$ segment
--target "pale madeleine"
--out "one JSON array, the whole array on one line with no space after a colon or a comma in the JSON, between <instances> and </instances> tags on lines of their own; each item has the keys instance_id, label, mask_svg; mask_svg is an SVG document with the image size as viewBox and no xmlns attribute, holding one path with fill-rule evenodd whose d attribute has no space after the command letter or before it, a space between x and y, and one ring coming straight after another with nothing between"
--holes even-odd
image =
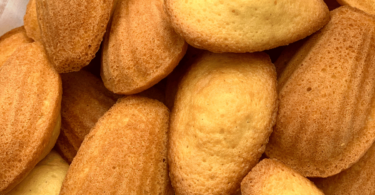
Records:
<instances>
[{"instance_id":1,"label":"pale madeleine","mask_svg":"<svg viewBox=\"0 0 375 195\"><path fill-rule=\"evenodd\" d=\"M6 195L58 195L60 192L61 186L69 167L68 163L56 152L52 150L43 160L39 162L26 178L11 191Z\"/></svg>"},{"instance_id":2,"label":"pale madeleine","mask_svg":"<svg viewBox=\"0 0 375 195\"><path fill-rule=\"evenodd\" d=\"M276 75L275 68L271 62L269 56L264 53L242 54L214 54L206 51L201 57L194 62L179 84L171 117L169 148L170 173L172 184L177 194L232 194L240 190L240 183L245 176L258 161L264 151L274 124L277 108Z\"/></svg>"},{"instance_id":3,"label":"pale madeleine","mask_svg":"<svg viewBox=\"0 0 375 195\"><path fill-rule=\"evenodd\" d=\"M164 3L172 25L179 34L191 45L197 48L208 50L214 52L231 52L240 53L262 51L291 43L306 37L324 26L329 20L329 10L323 0L236 0L212 0L208 1L200 0L165 0Z\"/></svg>"},{"instance_id":4,"label":"pale madeleine","mask_svg":"<svg viewBox=\"0 0 375 195\"><path fill-rule=\"evenodd\" d=\"M244 179L241 184L241 189L242 195L324 195L310 180L304 177L294 170L290 168L278 161L273 159L264 159L254 167Z\"/></svg>"}]
</instances>

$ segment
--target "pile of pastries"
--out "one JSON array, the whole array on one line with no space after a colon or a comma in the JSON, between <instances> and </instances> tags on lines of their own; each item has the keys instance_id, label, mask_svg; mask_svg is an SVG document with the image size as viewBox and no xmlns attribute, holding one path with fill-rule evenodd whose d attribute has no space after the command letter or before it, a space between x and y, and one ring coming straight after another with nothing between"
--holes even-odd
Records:
<instances>
[{"instance_id":1,"label":"pile of pastries","mask_svg":"<svg viewBox=\"0 0 375 195\"><path fill-rule=\"evenodd\" d=\"M233 195L345 195L375 195L375 172L372 166L375 161L375 35L375 0L230 0L43 0L29 0L23 26L12 30L0 37L0 195L80 195L84 194Z\"/></svg>"}]
</instances>

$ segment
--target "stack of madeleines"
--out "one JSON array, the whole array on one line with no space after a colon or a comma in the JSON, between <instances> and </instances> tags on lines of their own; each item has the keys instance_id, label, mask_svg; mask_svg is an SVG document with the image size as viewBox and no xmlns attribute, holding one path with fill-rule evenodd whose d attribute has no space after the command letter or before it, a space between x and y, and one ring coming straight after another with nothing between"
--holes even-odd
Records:
<instances>
[{"instance_id":1,"label":"stack of madeleines","mask_svg":"<svg viewBox=\"0 0 375 195\"><path fill-rule=\"evenodd\" d=\"M233 0L229 1L221 0L29 0L23 26L12 30L0 37L0 195L80 195L85 194L180 195L375 195L375 145L375 28L375 0Z\"/></svg>"}]
</instances>

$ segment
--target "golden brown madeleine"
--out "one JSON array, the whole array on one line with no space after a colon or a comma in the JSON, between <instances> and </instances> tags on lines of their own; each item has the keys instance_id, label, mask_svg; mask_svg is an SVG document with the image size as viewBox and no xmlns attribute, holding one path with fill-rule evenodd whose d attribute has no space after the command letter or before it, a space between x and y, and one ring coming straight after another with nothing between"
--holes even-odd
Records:
<instances>
[{"instance_id":1,"label":"golden brown madeleine","mask_svg":"<svg viewBox=\"0 0 375 195\"><path fill-rule=\"evenodd\" d=\"M114 105L119 96L112 93L105 88L101 80L90 73L85 71L80 71L66 74L61 74L63 85L63 92L61 110L62 117L61 134L57 142L57 147L66 159L71 162L70 156L77 152L84 138L90 131L101 116L110 109L110 107ZM75 152L72 152L67 145L69 143L74 148Z\"/></svg>"},{"instance_id":2,"label":"golden brown madeleine","mask_svg":"<svg viewBox=\"0 0 375 195\"><path fill-rule=\"evenodd\" d=\"M45 53L43 47L39 42L22 45L17 50L0 69L0 108L1 106L0 119L0 194L2 195L9 191L20 182L49 151L53 147L55 139L58 135L60 129L59 124L59 120L62 90L60 77L49 62Z\"/></svg>"},{"instance_id":3,"label":"golden brown madeleine","mask_svg":"<svg viewBox=\"0 0 375 195\"><path fill-rule=\"evenodd\" d=\"M27 36L34 40L34 41L38 41L40 42L42 41L41 34L38 22L37 14L36 9L36 0L29 0L29 2L27 6L26 13L24 17L24 27L26 31Z\"/></svg>"},{"instance_id":4,"label":"golden brown madeleine","mask_svg":"<svg viewBox=\"0 0 375 195\"><path fill-rule=\"evenodd\" d=\"M61 1L49 0L36 0L36 10L43 43L49 58L56 70L60 73L65 73L79 70L88 64L94 58L102 40L110 17L114 1L115 0L104 0L100 1L84 0L65 0Z\"/></svg>"},{"instance_id":5,"label":"golden brown madeleine","mask_svg":"<svg viewBox=\"0 0 375 195\"><path fill-rule=\"evenodd\" d=\"M11 191L6 195L58 195L60 191L62 183L68 170L69 166L67 162L56 152L52 150L43 160L39 162L26 178Z\"/></svg>"},{"instance_id":6,"label":"golden brown madeleine","mask_svg":"<svg viewBox=\"0 0 375 195\"><path fill-rule=\"evenodd\" d=\"M374 98L375 86L375 18L359 10L344 6L331 11L331 21L320 31L308 40L304 44L291 59L280 77L278 87L280 103L276 125L266 150L267 156L277 159L306 176L311 177L327 177L338 173L348 168L362 157L371 145L375 138L375 111Z\"/></svg>"},{"instance_id":7,"label":"golden brown madeleine","mask_svg":"<svg viewBox=\"0 0 375 195\"><path fill-rule=\"evenodd\" d=\"M138 96L132 96L120 99L97 123L91 132L87 135L71 165L62 187L61 195L70 194L109 194L167 194L172 189L168 188L169 182L167 166L167 136L169 115L169 111L163 104L158 101Z\"/></svg>"},{"instance_id":8,"label":"golden brown madeleine","mask_svg":"<svg viewBox=\"0 0 375 195\"><path fill-rule=\"evenodd\" d=\"M187 51L185 55L179 64L167 78L166 77L167 81L165 92L165 99L166 105L171 111L172 109L174 104L175 98L178 88L179 83L182 79L182 78L187 71L188 69L194 61L196 59L201 55L204 51L189 46Z\"/></svg>"},{"instance_id":9,"label":"golden brown madeleine","mask_svg":"<svg viewBox=\"0 0 375 195\"><path fill-rule=\"evenodd\" d=\"M348 5L364 11L370 14L375 14L375 0L338 0L336 1L342 5Z\"/></svg>"},{"instance_id":10,"label":"golden brown madeleine","mask_svg":"<svg viewBox=\"0 0 375 195\"><path fill-rule=\"evenodd\" d=\"M324 195L311 181L301 175L297 172L278 161L271 159L264 159L255 166L244 179L241 183L241 189L242 195Z\"/></svg>"},{"instance_id":11,"label":"golden brown madeleine","mask_svg":"<svg viewBox=\"0 0 375 195\"><path fill-rule=\"evenodd\" d=\"M240 182L258 161L264 151L275 120L277 107L276 76L275 69L268 56L264 53L242 54L214 54L207 51L191 66L179 85L171 117L169 152L170 173L172 184L177 194L212 194L232 194L240 190Z\"/></svg>"},{"instance_id":12,"label":"golden brown madeleine","mask_svg":"<svg viewBox=\"0 0 375 195\"><path fill-rule=\"evenodd\" d=\"M240 53L262 51L291 43L303 38L318 30L329 21L329 11L323 0L285 0L281 1L269 0L246 0L248 1L237 0L225 1L221 0L199 1L175 0L165 0L165 7L175 30L191 45L197 48L208 50L214 52L231 52Z\"/></svg>"},{"instance_id":13,"label":"golden brown madeleine","mask_svg":"<svg viewBox=\"0 0 375 195\"><path fill-rule=\"evenodd\" d=\"M102 62L101 75L104 83L107 88L115 93L128 95L138 93L149 88L167 76L177 65L185 53L187 48L187 44L174 30L170 25L168 18L164 12L163 7L163 0L127 0L125 1L119 1L115 10L109 32L106 35L103 45Z\"/></svg>"},{"instance_id":14,"label":"golden brown madeleine","mask_svg":"<svg viewBox=\"0 0 375 195\"><path fill-rule=\"evenodd\" d=\"M18 27L8 32L2 36L0 38L0 67L4 64L7 59L14 53L19 46L25 43L31 43L32 41L31 39L27 37L24 27Z\"/></svg>"},{"instance_id":15,"label":"golden brown madeleine","mask_svg":"<svg viewBox=\"0 0 375 195\"><path fill-rule=\"evenodd\" d=\"M354 195L371 195L375 194L375 172L374 168L375 160L375 145L373 144L363 157L356 163L348 169L343 171L336 175L326 178L320 178L314 180L315 184L327 195L343 195L347 194Z\"/></svg>"}]
</instances>

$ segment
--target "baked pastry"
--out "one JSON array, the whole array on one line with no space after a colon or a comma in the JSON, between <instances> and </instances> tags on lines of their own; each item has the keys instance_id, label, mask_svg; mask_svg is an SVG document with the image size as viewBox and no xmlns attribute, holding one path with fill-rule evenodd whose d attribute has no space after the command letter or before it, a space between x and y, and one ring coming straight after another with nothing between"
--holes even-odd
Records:
<instances>
[{"instance_id":1,"label":"baked pastry","mask_svg":"<svg viewBox=\"0 0 375 195\"><path fill-rule=\"evenodd\" d=\"M59 134L60 128L60 108L62 91L61 80L59 75L50 64L44 51L43 47L39 42L21 45L0 69L0 108L1 106L0 120L0 195L4 195L24 179L40 160L46 156L53 147Z\"/></svg>"},{"instance_id":2,"label":"baked pastry","mask_svg":"<svg viewBox=\"0 0 375 195\"><path fill-rule=\"evenodd\" d=\"M64 73L78 71L89 63L94 57L99 48L108 24L114 2L114 0L93 1L89 0L70 1L40 0L36 0L36 10L43 43L49 58L51 62L59 73Z\"/></svg>"},{"instance_id":3,"label":"baked pastry","mask_svg":"<svg viewBox=\"0 0 375 195\"><path fill-rule=\"evenodd\" d=\"M253 0L243 1L239 0L225 1L220 0L202 1L170 0L165 0L165 7L174 28L188 43L194 47L207 50L214 52L231 52L240 53L262 51L291 43L303 38L318 30L326 24L329 20L329 11L323 0L285 0L281 1L269 0Z\"/></svg>"},{"instance_id":4,"label":"baked pastry","mask_svg":"<svg viewBox=\"0 0 375 195\"><path fill-rule=\"evenodd\" d=\"M264 159L255 166L244 179L241 183L241 189L242 195L303 195L324 195L313 183L292 169L286 166L280 162L276 160L270 159Z\"/></svg>"},{"instance_id":5,"label":"baked pastry","mask_svg":"<svg viewBox=\"0 0 375 195\"><path fill-rule=\"evenodd\" d=\"M78 150L84 138L94 126L100 117L114 105L119 97L106 89L101 80L90 73L85 71L80 71L66 74L61 74L63 85L63 92L61 109L62 119L61 134L57 142L57 147L64 157L70 163ZM69 144L74 148L75 152L73 152L67 144Z\"/></svg>"},{"instance_id":6,"label":"baked pastry","mask_svg":"<svg viewBox=\"0 0 375 195\"><path fill-rule=\"evenodd\" d=\"M344 6L331 11L331 21L320 31L307 40L288 62L286 67L279 78L278 88L280 102L276 125L266 150L267 156L277 159L307 177L326 177L334 175L351 166L363 156L375 139L375 110L375 77L375 62L373 58L375 51L375 30L375 18L359 10Z\"/></svg>"},{"instance_id":7,"label":"baked pastry","mask_svg":"<svg viewBox=\"0 0 375 195\"><path fill-rule=\"evenodd\" d=\"M315 184L327 195L344 195L348 194L353 195L370 195L375 194L375 172L373 168L375 161L375 145L373 144L363 157L356 163L348 169L343 171L336 175L326 178L319 178L314 180Z\"/></svg>"},{"instance_id":8,"label":"baked pastry","mask_svg":"<svg viewBox=\"0 0 375 195\"><path fill-rule=\"evenodd\" d=\"M37 14L36 9L36 0L29 0L28 5L27 3L26 13L24 17L24 27L26 31L27 36L34 40L34 41L38 41L40 42L42 41L41 34L38 22Z\"/></svg>"},{"instance_id":9,"label":"baked pastry","mask_svg":"<svg viewBox=\"0 0 375 195\"><path fill-rule=\"evenodd\" d=\"M56 152L52 150L43 160L39 162L26 178L11 191L6 195L58 195L60 191L63 180L68 170L69 166L60 155Z\"/></svg>"},{"instance_id":10,"label":"baked pastry","mask_svg":"<svg viewBox=\"0 0 375 195\"><path fill-rule=\"evenodd\" d=\"M168 176L167 163L167 136L169 115L169 111L163 104L158 101L138 96L132 96L120 99L97 123L91 132L87 135L71 165L67 175L63 183L60 195L71 194L103 194L104 190L106 194L171 194L171 189Z\"/></svg>"},{"instance_id":11,"label":"baked pastry","mask_svg":"<svg viewBox=\"0 0 375 195\"><path fill-rule=\"evenodd\" d=\"M102 64L101 73L102 79L106 87L111 91L115 93L128 95L138 93L149 88L167 76L177 65L186 52L187 46L186 42L176 33L170 24L166 15L163 9L163 0L131 0L127 1L119 1L114 13L109 31L103 43Z\"/></svg>"},{"instance_id":12,"label":"baked pastry","mask_svg":"<svg viewBox=\"0 0 375 195\"><path fill-rule=\"evenodd\" d=\"M2 36L0 38L0 67L2 66L9 57L9 56L13 54L16 49L21 45L25 43L31 43L32 41L31 39L27 37L24 27L23 26L14 29L8 32Z\"/></svg>"},{"instance_id":13,"label":"baked pastry","mask_svg":"<svg viewBox=\"0 0 375 195\"><path fill-rule=\"evenodd\" d=\"M258 161L264 151L275 120L277 107L276 76L275 68L271 62L269 56L263 53L243 54L215 54L206 51L202 56L195 61L180 82L170 120L169 150L168 154L170 166L170 173L172 184L177 194L217 194L224 195L239 192L240 188L240 182Z\"/></svg>"},{"instance_id":14,"label":"baked pastry","mask_svg":"<svg viewBox=\"0 0 375 195\"><path fill-rule=\"evenodd\" d=\"M366 12L370 14L375 14L375 1L373 0L338 0L336 1L342 5L348 5L357 8Z\"/></svg>"}]
</instances>

